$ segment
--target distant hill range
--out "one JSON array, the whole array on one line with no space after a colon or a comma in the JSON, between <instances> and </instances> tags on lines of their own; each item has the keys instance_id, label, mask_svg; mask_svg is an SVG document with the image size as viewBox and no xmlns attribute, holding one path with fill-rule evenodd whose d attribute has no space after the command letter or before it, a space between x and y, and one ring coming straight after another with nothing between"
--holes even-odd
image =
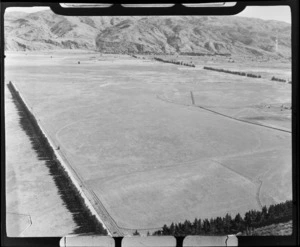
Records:
<instances>
[{"instance_id":1,"label":"distant hill range","mask_svg":"<svg viewBox=\"0 0 300 247\"><path fill-rule=\"evenodd\" d=\"M195 55L212 54L274 57L291 58L291 25L285 22L273 21L267 21L259 19L231 16L209 17L205 16L151 17L91 17L83 16L79 17L63 16L54 14L49 10L27 14L20 12L10 12L5 14L5 49L19 51L53 49L84 49L95 50L105 53L140 53L163 54L186 54Z\"/></svg>"}]
</instances>

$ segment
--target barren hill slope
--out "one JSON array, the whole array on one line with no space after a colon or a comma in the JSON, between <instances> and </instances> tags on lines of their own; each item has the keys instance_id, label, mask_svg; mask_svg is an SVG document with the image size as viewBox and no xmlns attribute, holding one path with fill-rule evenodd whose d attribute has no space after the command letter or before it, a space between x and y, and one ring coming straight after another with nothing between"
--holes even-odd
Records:
<instances>
[{"instance_id":1,"label":"barren hill slope","mask_svg":"<svg viewBox=\"0 0 300 247\"><path fill-rule=\"evenodd\" d=\"M229 54L251 55L258 56L278 56L289 57L291 44L290 39L290 25L282 22L270 21L265 21L257 19L236 17L191 17L158 17L154 18L148 17L142 18L135 21L130 20L126 20L107 28L97 36L96 42L98 50L103 51L116 52L131 52L142 53L146 52L155 53L180 53ZM276 36L278 36L278 52L276 52Z\"/></svg>"},{"instance_id":2,"label":"barren hill slope","mask_svg":"<svg viewBox=\"0 0 300 247\"><path fill-rule=\"evenodd\" d=\"M63 49L95 49L95 38L104 29L119 22L125 18L121 17L89 17L81 16L83 17L63 16L57 15L48 10L27 14L22 13L18 15L14 12L8 13L5 14L5 48L8 50L26 50Z\"/></svg>"},{"instance_id":3,"label":"barren hill slope","mask_svg":"<svg viewBox=\"0 0 300 247\"><path fill-rule=\"evenodd\" d=\"M76 17L55 15L49 10L28 14L21 14L5 13L5 44L7 50L34 50L63 48L68 49L93 49L101 52L124 53L132 52L137 53L148 53L213 54L231 54L272 57L282 57L289 58L291 54L291 25L286 23L277 21L266 21L258 19L231 16L207 17L188 16L168 17ZM276 52L276 38L278 38L278 48Z\"/></svg>"}]
</instances>

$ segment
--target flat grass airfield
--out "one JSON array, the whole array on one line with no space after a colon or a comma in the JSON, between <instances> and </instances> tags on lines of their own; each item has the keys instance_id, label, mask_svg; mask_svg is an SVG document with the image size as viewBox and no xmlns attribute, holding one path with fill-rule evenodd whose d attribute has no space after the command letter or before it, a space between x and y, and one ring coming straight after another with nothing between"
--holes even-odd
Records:
<instances>
[{"instance_id":1,"label":"flat grass airfield","mask_svg":"<svg viewBox=\"0 0 300 247\"><path fill-rule=\"evenodd\" d=\"M272 76L287 78L291 78L291 63L270 62L266 63L248 62L227 63L225 58L214 59L202 57L180 57L176 59L192 61L196 68L158 62L149 57L138 59L125 55L103 55L94 52L78 51L48 52L6 52L6 83L12 81L18 88L22 96L28 103L37 118L75 170L99 199L120 228L138 230L160 228L165 224L198 218L223 217L227 213L234 215L238 213L242 214L251 209L259 209L263 206L281 202L292 198L291 163L291 85L270 80ZM260 74L263 78L253 78L206 70L202 66L249 72ZM194 105L191 100L191 90L194 97Z\"/></svg>"}]
</instances>

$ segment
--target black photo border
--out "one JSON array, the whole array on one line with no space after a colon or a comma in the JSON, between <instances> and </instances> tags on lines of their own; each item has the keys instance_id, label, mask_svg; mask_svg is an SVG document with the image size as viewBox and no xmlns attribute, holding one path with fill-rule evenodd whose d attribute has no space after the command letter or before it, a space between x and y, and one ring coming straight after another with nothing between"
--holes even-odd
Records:
<instances>
[{"instance_id":1,"label":"black photo border","mask_svg":"<svg viewBox=\"0 0 300 247\"><path fill-rule=\"evenodd\" d=\"M7 237L6 233L5 182L5 130L4 93L4 73L5 69L4 30L4 16L6 8L13 7L49 7L54 12L58 14L71 15L113 15L117 16L144 15L219 15L237 14L248 6L289 6L291 11L292 25L292 118L292 158L293 212L293 234L290 236L238 236L238 246L295 246L299 245L299 167L300 163L299 156L299 142L300 138L299 119L299 56L299 0L274 0L266 1L254 0L250 1L244 0L226 0L221 2L238 2L234 7L212 7L190 8L182 6L176 1L167 0L161 1L148 0L136 2L128 0L126 1L89 1L84 3L113 3L113 7L97 9L87 8L71 8L67 9L60 6L59 3L83 3L83 1L69 0L63 1L54 1L40 2L20 1L16 2L8 1L1 1L0 4L1 17L0 21L1 43L1 65L0 69L1 73L1 246L59 246L60 237L33 237L11 238ZM120 5L122 3L169 3L176 4L172 7L164 8L125 8ZM219 2L210 0L203 1L187 0L180 3L198 3ZM183 238L177 237L177 247L182 246ZM122 238L115 238L116 247L120 247Z\"/></svg>"}]
</instances>

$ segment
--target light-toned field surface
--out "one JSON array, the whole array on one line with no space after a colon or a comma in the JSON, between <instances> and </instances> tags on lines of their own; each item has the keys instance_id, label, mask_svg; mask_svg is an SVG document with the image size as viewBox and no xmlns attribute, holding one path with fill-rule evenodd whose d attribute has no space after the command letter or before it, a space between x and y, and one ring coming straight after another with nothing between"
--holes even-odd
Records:
<instances>
[{"instance_id":1,"label":"light-toned field surface","mask_svg":"<svg viewBox=\"0 0 300 247\"><path fill-rule=\"evenodd\" d=\"M45 161L38 159L34 150L32 150L29 138L25 133L19 124L19 118L16 107L13 102L9 91L5 89L5 119L6 141L6 223L7 236L12 237L45 236L62 236L73 232L76 227L71 214L63 204L62 200L59 195L48 169L45 165Z\"/></svg>"},{"instance_id":2,"label":"light-toned field surface","mask_svg":"<svg viewBox=\"0 0 300 247\"><path fill-rule=\"evenodd\" d=\"M133 229L154 228L173 222L192 220L196 217L207 218L245 212L251 209L259 209L261 205L267 205L292 199L291 174L291 133L276 130L243 122L216 114L198 107L204 107L232 117L290 131L291 127L291 110L282 108L281 105L291 105L291 85L271 81L267 78L255 79L203 70L204 61L198 60L196 68L192 68L117 55L103 55L92 53L33 53L8 53L6 59L6 81L13 81L17 86L43 125L73 166L99 198L120 227ZM283 73L289 73L289 66L277 64ZM191 105L190 91L194 92L196 106ZM243 69L249 69L249 63Z\"/></svg>"}]
</instances>

